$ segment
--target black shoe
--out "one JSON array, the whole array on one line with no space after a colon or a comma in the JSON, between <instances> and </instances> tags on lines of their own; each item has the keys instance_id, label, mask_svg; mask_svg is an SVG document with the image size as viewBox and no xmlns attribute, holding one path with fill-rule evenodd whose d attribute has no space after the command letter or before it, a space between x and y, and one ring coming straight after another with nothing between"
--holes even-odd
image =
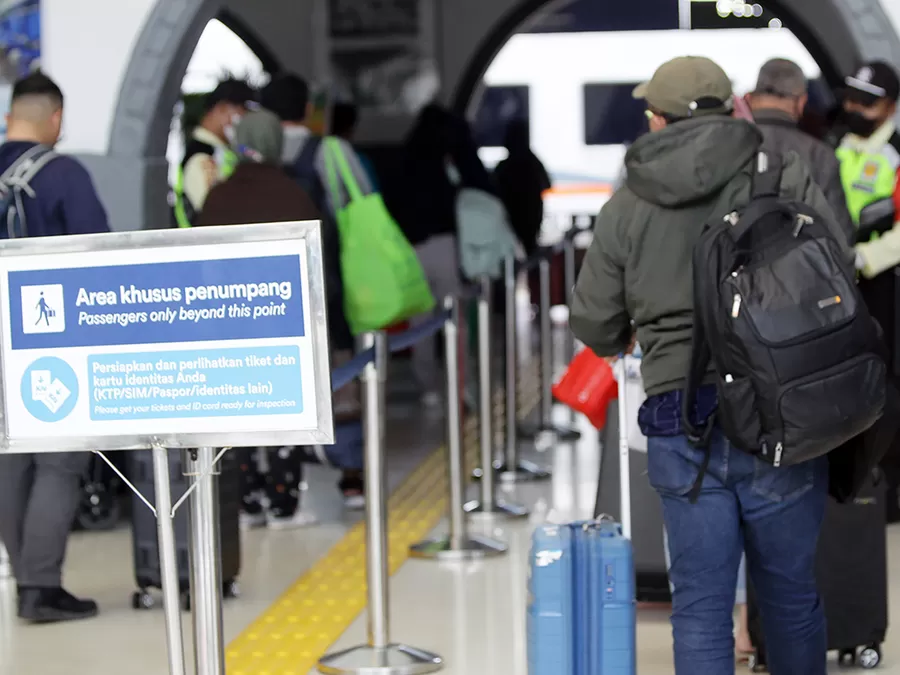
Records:
<instances>
[{"instance_id":1,"label":"black shoe","mask_svg":"<svg viewBox=\"0 0 900 675\"><path fill-rule=\"evenodd\" d=\"M19 588L18 609L19 618L35 623L50 623L85 619L95 617L98 613L98 606L93 600L81 600L73 596L62 588L24 588Z\"/></svg>"}]
</instances>

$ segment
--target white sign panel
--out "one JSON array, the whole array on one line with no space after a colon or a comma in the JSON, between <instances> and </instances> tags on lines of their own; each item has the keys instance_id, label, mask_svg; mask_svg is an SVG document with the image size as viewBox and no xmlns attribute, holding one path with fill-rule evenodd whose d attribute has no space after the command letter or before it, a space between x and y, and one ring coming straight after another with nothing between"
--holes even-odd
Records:
<instances>
[{"instance_id":1,"label":"white sign panel","mask_svg":"<svg viewBox=\"0 0 900 675\"><path fill-rule=\"evenodd\" d=\"M328 355L318 223L299 223L52 238L5 242L0 247L4 449L27 451L145 447L156 441L172 447L333 443Z\"/></svg>"}]
</instances>

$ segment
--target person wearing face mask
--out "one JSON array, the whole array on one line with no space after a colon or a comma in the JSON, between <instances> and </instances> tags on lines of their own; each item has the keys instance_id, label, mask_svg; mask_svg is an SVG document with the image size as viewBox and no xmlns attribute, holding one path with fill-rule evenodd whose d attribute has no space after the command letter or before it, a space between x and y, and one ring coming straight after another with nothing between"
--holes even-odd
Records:
<instances>
[{"instance_id":1,"label":"person wearing face mask","mask_svg":"<svg viewBox=\"0 0 900 675\"><path fill-rule=\"evenodd\" d=\"M180 227L191 227L196 216L202 208L210 189L217 183L231 175L237 164L237 156L231 148L234 130L247 109L248 103L255 99L255 91L245 82L230 78L220 83L204 100L204 113L199 125L193 130L186 145L184 157L179 167L174 188L176 224Z\"/></svg>"},{"instance_id":2,"label":"person wearing face mask","mask_svg":"<svg viewBox=\"0 0 900 675\"><path fill-rule=\"evenodd\" d=\"M855 224L859 223L860 214L866 206L880 200L892 198L896 204L900 204L897 174L900 163L900 138L893 120L900 95L900 80L892 67L884 62L874 61L860 68L855 75L847 77L838 124L847 130L836 152L841 168L841 176L850 214ZM857 248L862 258L858 262L865 276L871 277L900 262L900 255L895 259L879 245Z\"/></svg>"},{"instance_id":3,"label":"person wearing face mask","mask_svg":"<svg viewBox=\"0 0 900 675\"><path fill-rule=\"evenodd\" d=\"M764 142L763 147L767 150L793 150L805 161L815 181L823 191L836 218L845 230L847 242L852 245L855 238L855 228L849 214L841 176L840 165L832 149L823 142L800 130L799 125L808 101L808 86L806 77L799 65L787 59L775 58L765 63L760 70L755 90L746 97L755 122L763 134Z\"/></svg>"},{"instance_id":4,"label":"person wearing face mask","mask_svg":"<svg viewBox=\"0 0 900 675\"><path fill-rule=\"evenodd\" d=\"M880 201L893 200L894 220L892 229L890 220L874 228L879 234L860 233L856 247L856 265L862 275L858 285L871 314L881 326L891 359L891 372L900 372L900 335L897 331L897 309L898 289L897 278L891 271L900 264L900 225L897 220L900 209L900 137L893 119L900 94L900 79L892 67L882 62L873 62L863 67L853 76L847 78L840 121L849 130L837 150L850 211L857 225L863 208ZM900 487L900 444L894 444L879 463L887 478L889 493L887 500L889 522L899 521L897 492Z\"/></svg>"}]
</instances>

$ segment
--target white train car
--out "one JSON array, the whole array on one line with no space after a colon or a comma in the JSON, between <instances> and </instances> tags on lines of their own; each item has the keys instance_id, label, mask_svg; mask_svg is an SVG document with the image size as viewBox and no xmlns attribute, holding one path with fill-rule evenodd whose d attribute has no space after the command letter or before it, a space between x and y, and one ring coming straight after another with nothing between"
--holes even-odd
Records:
<instances>
[{"instance_id":1,"label":"white train car","mask_svg":"<svg viewBox=\"0 0 900 675\"><path fill-rule=\"evenodd\" d=\"M720 64L732 78L736 94L743 94L753 89L759 68L770 57L786 57L798 63L811 80L820 77L820 69L801 42L789 31L782 28L644 31L515 35L502 49L485 74L480 100L494 107L485 113L496 125L503 118L527 116L530 124L532 148L545 164L555 183L545 200L547 216L543 236L550 241L558 235L559 228L568 228L573 215L596 214L608 198L621 173L628 142L646 127L642 103L630 98L633 87L649 78L660 64L679 55L707 56ZM505 148L494 146L481 147L481 157L491 167L505 156ZM500 136L498 128L490 137L498 144ZM479 100L474 101L473 109L479 109Z\"/></svg>"}]
</instances>

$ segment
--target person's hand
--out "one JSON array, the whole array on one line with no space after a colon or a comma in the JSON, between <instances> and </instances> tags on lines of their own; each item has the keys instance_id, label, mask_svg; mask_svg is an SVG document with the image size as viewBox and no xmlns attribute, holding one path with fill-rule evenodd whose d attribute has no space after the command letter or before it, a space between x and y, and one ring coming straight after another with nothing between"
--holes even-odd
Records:
<instances>
[{"instance_id":1,"label":"person's hand","mask_svg":"<svg viewBox=\"0 0 900 675\"><path fill-rule=\"evenodd\" d=\"M631 340L627 348L624 350L623 355L631 355L636 345L636 334L632 334ZM604 359L608 364L612 366L618 361L619 357L618 355L614 356L609 356Z\"/></svg>"},{"instance_id":2,"label":"person's hand","mask_svg":"<svg viewBox=\"0 0 900 675\"><path fill-rule=\"evenodd\" d=\"M218 180L218 173L215 161L210 158L209 160L204 162L202 166L205 178L207 182L208 186L212 187Z\"/></svg>"}]
</instances>

